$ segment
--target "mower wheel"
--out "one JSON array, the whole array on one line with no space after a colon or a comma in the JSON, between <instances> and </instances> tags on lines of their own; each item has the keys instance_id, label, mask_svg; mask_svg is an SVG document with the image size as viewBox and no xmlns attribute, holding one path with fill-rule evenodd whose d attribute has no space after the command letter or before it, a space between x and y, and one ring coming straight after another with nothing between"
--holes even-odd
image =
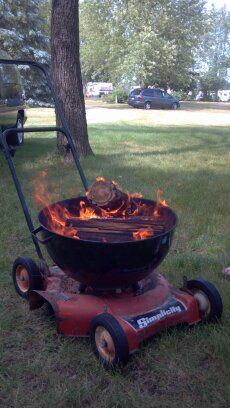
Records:
<instances>
[{"instance_id":1,"label":"mower wheel","mask_svg":"<svg viewBox=\"0 0 230 408\"><path fill-rule=\"evenodd\" d=\"M202 320L209 322L211 321L215 321L221 318L223 307L221 296L213 284L207 280L202 278L190 280L187 283L188 289L193 293L195 298L197 301L202 318Z\"/></svg>"},{"instance_id":2,"label":"mower wheel","mask_svg":"<svg viewBox=\"0 0 230 408\"><path fill-rule=\"evenodd\" d=\"M115 369L126 365L129 359L129 350L127 340L124 331L118 321L111 315L107 313L103 313L93 318L90 324L90 333L89 335L92 349L97 358L101 361L106 368L110 368Z\"/></svg>"},{"instance_id":3,"label":"mower wheel","mask_svg":"<svg viewBox=\"0 0 230 408\"><path fill-rule=\"evenodd\" d=\"M42 276L40 271L37 265L34 260L28 257L19 257L14 261L12 273L13 277L13 281L15 288L16 292L24 299L28 299L30 291L35 290L42 290L44 285Z\"/></svg>"}]
</instances>

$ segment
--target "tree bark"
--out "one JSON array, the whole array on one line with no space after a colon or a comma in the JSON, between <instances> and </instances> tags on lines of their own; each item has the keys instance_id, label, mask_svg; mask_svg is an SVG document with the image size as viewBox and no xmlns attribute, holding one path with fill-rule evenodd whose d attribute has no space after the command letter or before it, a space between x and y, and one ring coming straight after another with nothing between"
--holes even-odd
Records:
<instances>
[{"instance_id":1,"label":"tree bark","mask_svg":"<svg viewBox=\"0 0 230 408\"><path fill-rule=\"evenodd\" d=\"M88 138L86 116L83 91L79 51L79 4L78 0L52 0L51 33L51 48L52 74L54 86L56 92L65 116L67 122L71 131L78 154L84 156L92 154ZM65 147L66 143L66 139L62 134L58 134L57 143L59 153L65 156L68 161L71 157L71 153L67 151ZM57 117L57 125L60 125L59 119Z\"/></svg>"}]
</instances>

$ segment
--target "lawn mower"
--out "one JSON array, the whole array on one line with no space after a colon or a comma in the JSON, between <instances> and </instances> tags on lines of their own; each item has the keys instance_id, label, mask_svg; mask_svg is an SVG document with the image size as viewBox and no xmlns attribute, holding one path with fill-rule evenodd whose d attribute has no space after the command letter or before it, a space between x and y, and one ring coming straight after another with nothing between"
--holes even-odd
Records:
<instances>
[{"instance_id":1,"label":"lawn mower","mask_svg":"<svg viewBox=\"0 0 230 408\"><path fill-rule=\"evenodd\" d=\"M16 291L22 298L27 299L31 310L41 307L46 301L50 306L55 316L58 333L70 336L89 337L93 352L106 367L113 368L124 366L143 341L168 328L183 324L191 326L199 322L218 321L222 314L222 300L217 290L212 283L203 278L191 279L184 277L181 289L174 288L164 276L157 272L157 268L169 251L177 223L177 216L171 208L157 202L138 197L124 199L113 182L109 184L102 178L90 188L87 182L69 129L49 76L43 65L33 61L11 60L0 59L0 64L30 65L37 68L44 74L53 97L56 111L62 123L62 127L55 127L8 129L0 133L0 148L8 164L39 261L37 262L28 257L17 257L13 264L13 281ZM65 135L68 147L71 151L86 194L85 196L71 198L45 206L38 214L39 227L34 227L16 172L11 152L12 148L7 142L9 133L16 132L58 131ZM48 265L42 252L40 244L44 245L54 264ZM91 216L87 215L90 209Z\"/></svg>"}]
</instances>

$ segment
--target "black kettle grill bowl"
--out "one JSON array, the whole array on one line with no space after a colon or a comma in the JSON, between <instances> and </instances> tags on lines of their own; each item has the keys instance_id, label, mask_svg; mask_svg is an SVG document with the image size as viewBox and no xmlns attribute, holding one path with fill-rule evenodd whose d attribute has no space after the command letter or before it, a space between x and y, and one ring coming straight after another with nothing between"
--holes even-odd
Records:
<instances>
[{"instance_id":1,"label":"black kettle grill bowl","mask_svg":"<svg viewBox=\"0 0 230 408\"><path fill-rule=\"evenodd\" d=\"M160 264L167 254L171 245L174 231L177 223L177 217L173 210L168 207L161 207L160 212L165 228L164 232L160 234L146 239L111 243L112 242L101 242L89 240L76 239L54 232L49 226L49 220L47 215L57 204L62 207L66 207L73 216L76 215L79 208L80 201L86 201L85 197L79 197L57 202L46 207L39 213L38 217L42 230L42 235L47 250L54 263L60 267L68 276L84 284L97 288L118 288L130 285L148 276L152 270ZM138 199L137 202L144 204L152 208L157 204L153 201L142 199Z\"/></svg>"}]
</instances>

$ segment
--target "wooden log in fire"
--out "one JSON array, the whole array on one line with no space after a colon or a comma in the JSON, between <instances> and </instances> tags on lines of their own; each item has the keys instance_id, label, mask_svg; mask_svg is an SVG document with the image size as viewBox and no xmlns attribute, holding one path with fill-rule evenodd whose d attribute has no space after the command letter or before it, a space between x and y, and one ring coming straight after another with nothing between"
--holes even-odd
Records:
<instances>
[{"instance_id":1,"label":"wooden log in fire","mask_svg":"<svg viewBox=\"0 0 230 408\"><path fill-rule=\"evenodd\" d=\"M148 229L150 232L152 229L152 235L155 235L157 233L163 233L165 228L163 223L153 219L145 217L131 217L122 219L120 218L95 218L87 220L83 220L78 218L68 219L66 221L66 227L71 226L75 228L79 231L98 232L115 234L118 233L130 233Z\"/></svg>"},{"instance_id":2,"label":"wooden log in fire","mask_svg":"<svg viewBox=\"0 0 230 408\"><path fill-rule=\"evenodd\" d=\"M113 243L117 242L118 243L126 241L133 241L134 239L133 235L130 232L125 234L122 232L115 232L117 233L111 232L105 233L105 231L100 231L100 232L93 230L95 231L85 231L79 230L81 231L77 231L77 235L80 239L93 241L102 242Z\"/></svg>"},{"instance_id":3,"label":"wooden log in fire","mask_svg":"<svg viewBox=\"0 0 230 408\"><path fill-rule=\"evenodd\" d=\"M118 208L124 203L128 201L128 195L120 190L114 182L107 180L103 178L98 178L90 187L87 193L87 197L92 203L92 204L105 209L113 209Z\"/></svg>"}]
</instances>

